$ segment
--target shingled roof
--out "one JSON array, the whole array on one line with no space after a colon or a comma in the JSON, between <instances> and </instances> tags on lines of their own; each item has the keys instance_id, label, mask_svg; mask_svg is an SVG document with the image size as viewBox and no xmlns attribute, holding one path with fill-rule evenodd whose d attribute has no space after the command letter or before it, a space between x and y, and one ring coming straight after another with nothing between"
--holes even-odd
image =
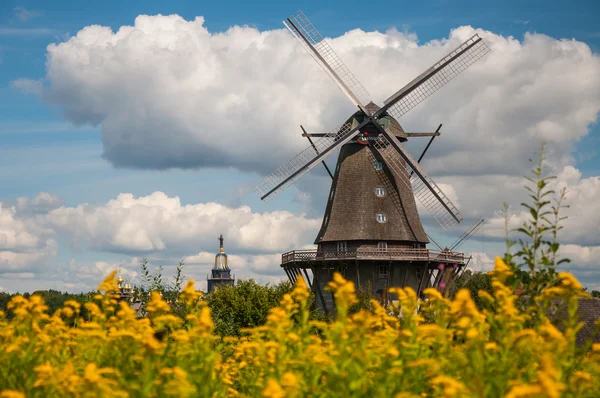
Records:
<instances>
[{"instance_id":1,"label":"shingled roof","mask_svg":"<svg viewBox=\"0 0 600 398\"><path fill-rule=\"evenodd\" d=\"M579 318L579 321L585 323L577 334L577 344L582 345L590 339L594 339L594 342L600 342L600 334L598 334L598 329L595 324L595 322L600 321L600 298L580 298L578 308L577 314Z\"/></svg>"},{"instance_id":2,"label":"shingled roof","mask_svg":"<svg viewBox=\"0 0 600 398\"><path fill-rule=\"evenodd\" d=\"M576 345L582 346L591 340L596 343L600 342L600 323L597 327L595 322L600 322L600 298L588 297L579 297L578 302L577 315L578 321L583 323L582 327L578 332L576 336ZM561 299L556 299L552 301L552 305L547 312L548 316L559 329L564 330L564 321L568 316L568 304ZM529 296L523 296L524 299Z\"/></svg>"},{"instance_id":3,"label":"shingled roof","mask_svg":"<svg viewBox=\"0 0 600 398\"><path fill-rule=\"evenodd\" d=\"M413 193L404 181L410 181L406 170L401 175L390 170L372 147L351 141L341 148L321 229L314 242L365 240L374 241L400 241L408 243L429 243L420 221ZM406 140L406 136L400 124L391 117L387 116L389 124L388 128L397 136ZM383 173L387 179L387 184L382 180L374 166L373 159L383 163ZM377 221L377 213L385 213L387 220L384 224ZM385 188L384 197L378 197L375 192L376 188ZM380 108L371 102L366 108L373 112Z\"/></svg>"}]
</instances>

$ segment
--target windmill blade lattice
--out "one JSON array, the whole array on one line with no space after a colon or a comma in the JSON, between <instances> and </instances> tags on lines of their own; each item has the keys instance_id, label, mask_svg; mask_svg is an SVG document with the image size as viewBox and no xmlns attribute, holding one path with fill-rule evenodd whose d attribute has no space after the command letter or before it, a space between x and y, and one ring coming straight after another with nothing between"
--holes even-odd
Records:
<instances>
[{"instance_id":1,"label":"windmill blade lattice","mask_svg":"<svg viewBox=\"0 0 600 398\"><path fill-rule=\"evenodd\" d=\"M388 99L384 101L384 107L377 113L380 114L386 112L395 118L399 118L435 92L489 52L489 48L485 43L478 35L474 35L454 50L432 66Z\"/></svg>"},{"instance_id":2,"label":"windmill blade lattice","mask_svg":"<svg viewBox=\"0 0 600 398\"><path fill-rule=\"evenodd\" d=\"M395 137L390 134L389 139L397 141L392 146L386 137L381 136L380 140L374 141L374 146L382 156L385 161L386 165L400 175L403 175L402 171L407 170L414 173L410 180L402 179L402 181L408 189L412 189L414 194L417 199L445 230L446 230L459 223L463 218L462 214L450 200L441 190L410 154Z\"/></svg>"},{"instance_id":3,"label":"windmill blade lattice","mask_svg":"<svg viewBox=\"0 0 600 398\"><path fill-rule=\"evenodd\" d=\"M361 127L368 122L365 122L353 128L350 123L346 123L317 140L307 148L301 152L295 157L264 178L253 187L254 191L261 196L261 200L267 202L294 182L327 157L337 149L350 140Z\"/></svg>"},{"instance_id":4,"label":"windmill blade lattice","mask_svg":"<svg viewBox=\"0 0 600 398\"><path fill-rule=\"evenodd\" d=\"M299 11L288 18L283 23L318 63L355 105L364 108L369 102L369 95L367 91L347 67L302 11Z\"/></svg>"},{"instance_id":5,"label":"windmill blade lattice","mask_svg":"<svg viewBox=\"0 0 600 398\"><path fill-rule=\"evenodd\" d=\"M452 245L448 250L453 251L459 247L472 236L485 224L485 220L481 218L478 218Z\"/></svg>"}]
</instances>

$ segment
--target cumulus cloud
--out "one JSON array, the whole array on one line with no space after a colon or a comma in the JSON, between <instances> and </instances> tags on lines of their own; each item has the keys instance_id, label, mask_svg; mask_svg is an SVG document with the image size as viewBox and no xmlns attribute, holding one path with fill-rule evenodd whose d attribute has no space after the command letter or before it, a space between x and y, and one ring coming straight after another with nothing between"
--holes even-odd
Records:
<instances>
[{"instance_id":1,"label":"cumulus cloud","mask_svg":"<svg viewBox=\"0 0 600 398\"><path fill-rule=\"evenodd\" d=\"M588 270L596 268L600 263L599 259L600 257L600 246L588 246L588 247L572 244L568 244L564 245L561 245L559 252L561 257L570 259L572 263L571 265L565 265L565 267L577 269L586 269Z\"/></svg>"},{"instance_id":2,"label":"cumulus cloud","mask_svg":"<svg viewBox=\"0 0 600 398\"><path fill-rule=\"evenodd\" d=\"M277 253L276 254L254 255L234 255L228 254L228 264L232 269L250 271L254 272L261 275L273 275L282 276L282 271L280 266L281 262L281 254ZM215 253L211 252L201 252L195 255L186 257L182 260L187 264L196 265L203 265L207 267L207 271L214 265Z\"/></svg>"},{"instance_id":3,"label":"cumulus cloud","mask_svg":"<svg viewBox=\"0 0 600 398\"><path fill-rule=\"evenodd\" d=\"M26 215L28 216L38 214L44 214L49 212L64 205L63 199L53 193L41 192L32 199L24 197L18 198L16 204L16 209L20 215Z\"/></svg>"},{"instance_id":4,"label":"cumulus cloud","mask_svg":"<svg viewBox=\"0 0 600 398\"><path fill-rule=\"evenodd\" d=\"M28 206L23 200L17 200L22 206L10 206L0 202L0 272L22 272L40 268L48 264L57 253L58 245L52 237L53 231L45 227L30 216L23 216L19 209ZM42 193L30 201L32 208L45 205L44 201L49 200L51 196L46 196L49 194Z\"/></svg>"},{"instance_id":5,"label":"cumulus cloud","mask_svg":"<svg viewBox=\"0 0 600 398\"><path fill-rule=\"evenodd\" d=\"M215 203L207 203L182 205L178 197L170 197L161 192L155 192L150 195L137 198L130 194L120 194L117 198L102 205L83 204L76 207L63 207L53 210L45 217L44 222L71 242L76 247L124 253L167 251L184 251L193 252L199 247L212 247L219 233L225 234L232 249L250 252L272 252L283 251L306 244L312 238L320 224L320 220L307 218L302 215L295 215L287 211L277 211L262 213L253 213L248 206L231 208Z\"/></svg>"},{"instance_id":6,"label":"cumulus cloud","mask_svg":"<svg viewBox=\"0 0 600 398\"><path fill-rule=\"evenodd\" d=\"M489 254L482 252L473 252L470 254L472 258L468 265L468 269L473 271L480 272L488 272L494 268L494 260Z\"/></svg>"},{"instance_id":7,"label":"cumulus cloud","mask_svg":"<svg viewBox=\"0 0 600 398\"><path fill-rule=\"evenodd\" d=\"M558 192L562 188L566 188L566 199L564 204L569 207L562 210L562 215L568 218L560 223L565 228L559 232L559 240L566 243L571 243L586 246L600 245L600 234L598 234L598 225L600 225L600 177L595 176L583 179L580 171L572 166L565 166L551 186ZM504 218L497 216L489 220L488 227L488 233L492 236L500 237L504 236ZM525 221L531 218L530 212L520 210L510 214L509 221L509 229L520 227Z\"/></svg>"},{"instance_id":8,"label":"cumulus cloud","mask_svg":"<svg viewBox=\"0 0 600 398\"><path fill-rule=\"evenodd\" d=\"M45 100L62 107L67 118L75 124L102 124L104 157L117 166L152 168L219 166L263 173L287 160L307 145L297 133L297 126L302 123L312 131L325 131L339 124L353 108L291 35L283 30L261 31L248 27L233 27L223 33L211 33L206 29L202 16L190 21L172 16L138 16L133 26L124 26L114 33L109 27L88 26L65 42L48 46L47 86L42 89ZM520 175L528 156L542 139L549 140L555 161L563 165L570 160L571 143L588 133L588 126L596 120L600 104L600 59L586 44L572 40L559 40L540 34L526 34L522 41L464 25L451 31L448 38L420 44L415 35L391 30L384 33L353 30L330 41L333 47L379 103L473 33L478 32L492 48L492 53L400 121L410 130L430 129L444 122L443 145L434 146L428 156L428 167L434 173L457 175L491 173Z\"/></svg>"},{"instance_id":9,"label":"cumulus cloud","mask_svg":"<svg viewBox=\"0 0 600 398\"><path fill-rule=\"evenodd\" d=\"M320 220L284 211L277 211L261 213L252 212L248 206L230 207L215 203L205 203L182 205L178 197L170 197L159 191L146 196L136 197L130 194L122 194L104 204L84 204L74 207L65 206L63 200L55 195L43 192L32 198L18 198L13 206L0 202L0 275L12 280L22 279L30 273L70 290L94 288L101 278L116 267L120 267L125 275L138 282L137 273L143 255L152 258L154 263L171 266L181 259L194 265L206 265L201 271L194 269L191 276L204 278L218 246L217 236L222 233L226 238L226 247L232 254L232 263L242 277L258 276L261 281L278 281L282 273L279 268L281 252L307 247L320 225ZM75 254L87 251L122 253L128 260L119 263L102 261L80 263L74 259L67 263L58 261L58 240L72 247Z\"/></svg>"}]
</instances>

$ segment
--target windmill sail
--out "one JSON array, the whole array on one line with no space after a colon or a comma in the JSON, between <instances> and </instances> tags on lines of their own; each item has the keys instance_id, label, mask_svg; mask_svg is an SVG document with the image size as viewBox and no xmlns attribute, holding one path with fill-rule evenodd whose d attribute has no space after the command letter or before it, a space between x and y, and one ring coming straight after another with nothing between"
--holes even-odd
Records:
<instances>
[{"instance_id":1,"label":"windmill sail","mask_svg":"<svg viewBox=\"0 0 600 398\"><path fill-rule=\"evenodd\" d=\"M253 190L260 195L262 200L268 201L294 182L327 157L334 151L353 138L357 131L370 121L368 120L354 127L349 123L345 123L340 127L327 134L323 137L316 141L288 162L280 167L257 183Z\"/></svg>"},{"instance_id":2,"label":"windmill sail","mask_svg":"<svg viewBox=\"0 0 600 398\"><path fill-rule=\"evenodd\" d=\"M483 40L476 34L463 43L393 95L384 101L384 105L377 115L386 113L396 118L399 118L443 86L489 52L490 50Z\"/></svg>"},{"instance_id":3,"label":"windmill sail","mask_svg":"<svg viewBox=\"0 0 600 398\"><path fill-rule=\"evenodd\" d=\"M370 102L368 93L365 89L330 46L306 16L300 10L288 18L283 23L313 57L317 62L356 106L360 107L366 112L365 107Z\"/></svg>"},{"instance_id":4,"label":"windmill sail","mask_svg":"<svg viewBox=\"0 0 600 398\"><path fill-rule=\"evenodd\" d=\"M463 218L462 214L409 153L395 137L387 132L379 140L374 141L373 145L381 155L389 168L401 173L401 170L406 169L414 175L409 179L402 180L408 189L412 189L414 194L417 199L445 230L460 222Z\"/></svg>"},{"instance_id":5,"label":"windmill sail","mask_svg":"<svg viewBox=\"0 0 600 398\"><path fill-rule=\"evenodd\" d=\"M455 241L449 249L451 251L455 251L459 247L478 231L484 224L486 220L479 218Z\"/></svg>"}]
</instances>

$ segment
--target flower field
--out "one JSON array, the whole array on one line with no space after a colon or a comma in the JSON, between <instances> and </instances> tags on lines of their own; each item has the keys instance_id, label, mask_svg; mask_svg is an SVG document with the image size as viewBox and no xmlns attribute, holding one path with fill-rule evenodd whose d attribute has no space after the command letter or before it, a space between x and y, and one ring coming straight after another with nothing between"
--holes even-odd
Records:
<instances>
[{"instance_id":1,"label":"flower field","mask_svg":"<svg viewBox=\"0 0 600 398\"><path fill-rule=\"evenodd\" d=\"M28 299L18 296L10 302L9 309L15 315L9 320L1 313L0 336L3 352L0 358L0 397L54 397L249 396L280 397L320 396L409 397L597 397L600 384L600 344L578 349L574 342L579 325L575 317L578 296L583 294L579 283L568 273L558 274L559 283L536 297L534 305L522 310L516 304L517 298L505 281L513 272L499 257L492 275L493 294L481 293L487 306L479 311L467 290L460 290L451 301L432 288L425 291L426 301L418 300L412 289L390 289L398 298L388 310L373 301L371 311L362 310L350 315L347 310L356 300L354 285L337 273L330 285L337 304L336 319L330 322L310 321L307 305L309 291L301 280L270 313L265 325L247 330L243 337L222 339L214 334L210 311L190 280L178 299L186 309L185 319L172 315L170 306L155 292L147 306L148 317L141 319L124 303L119 303L111 292L117 290L114 272L99 287L100 292L87 306L89 319L79 318L80 304L71 301L52 315L46 314L44 301L34 295ZM559 330L549 319L546 311L558 298L568 307Z\"/></svg>"}]
</instances>

